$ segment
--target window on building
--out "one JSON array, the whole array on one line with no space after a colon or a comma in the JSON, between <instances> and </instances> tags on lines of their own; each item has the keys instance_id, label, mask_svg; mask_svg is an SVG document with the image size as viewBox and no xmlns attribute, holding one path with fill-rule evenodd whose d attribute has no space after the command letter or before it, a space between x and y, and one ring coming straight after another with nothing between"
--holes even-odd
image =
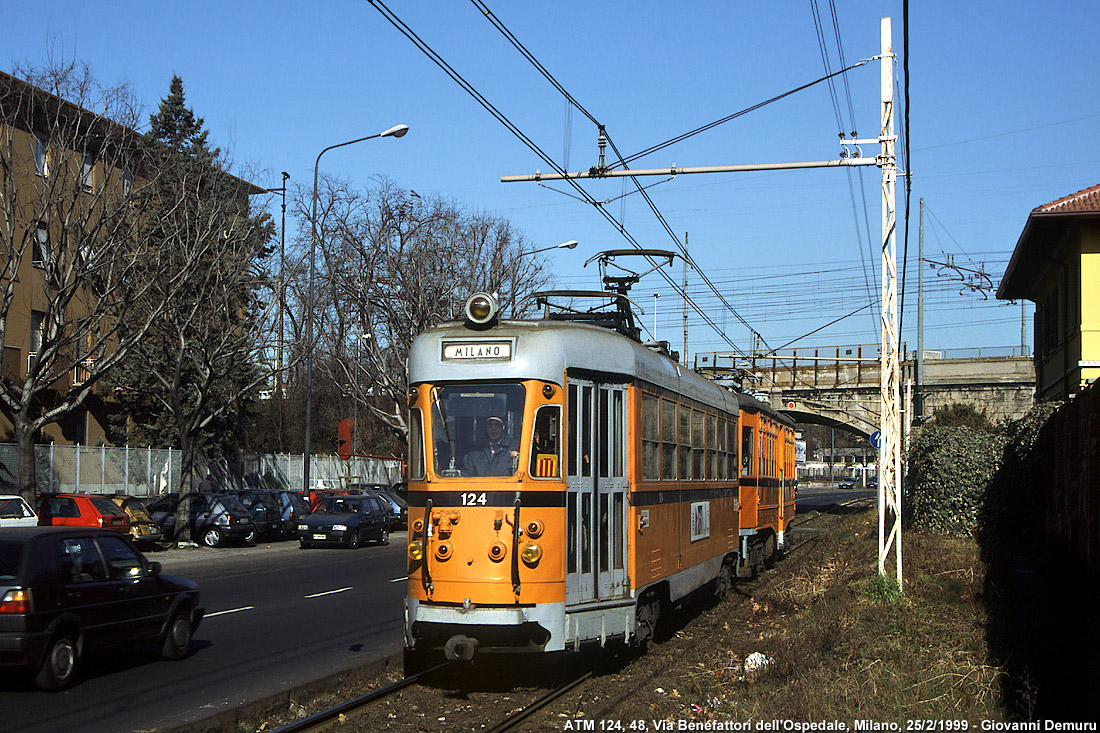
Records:
<instances>
[{"instance_id":1,"label":"window on building","mask_svg":"<svg viewBox=\"0 0 1100 733\"><path fill-rule=\"evenodd\" d=\"M31 318L30 351L28 357L28 364L33 360L40 350L42 345L44 333L45 319L45 313L40 311L32 311Z\"/></svg>"},{"instance_id":2,"label":"window on building","mask_svg":"<svg viewBox=\"0 0 1100 733\"><path fill-rule=\"evenodd\" d=\"M48 161L48 153L47 138L43 135L35 135L35 148L34 152L35 160L35 171L37 175L44 176L48 176L49 172Z\"/></svg>"},{"instance_id":3,"label":"window on building","mask_svg":"<svg viewBox=\"0 0 1100 733\"><path fill-rule=\"evenodd\" d=\"M85 191L92 191L94 182L94 171L95 157L93 153L85 151L83 155L82 163L81 178L82 186Z\"/></svg>"},{"instance_id":4,"label":"window on building","mask_svg":"<svg viewBox=\"0 0 1100 733\"><path fill-rule=\"evenodd\" d=\"M36 225L32 250L32 263L40 266L45 264L49 250L49 232L48 225L44 222L38 222Z\"/></svg>"}]
</instances>

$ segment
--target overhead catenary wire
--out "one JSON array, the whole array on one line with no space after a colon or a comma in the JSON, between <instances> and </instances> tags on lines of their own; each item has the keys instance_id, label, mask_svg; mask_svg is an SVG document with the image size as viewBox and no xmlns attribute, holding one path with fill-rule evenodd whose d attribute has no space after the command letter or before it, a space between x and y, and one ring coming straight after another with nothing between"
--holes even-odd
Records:
<instances>
[{"instance_id":1,"label":"overhead catenary wire","mask_svg":"<svg viewBox=\"0 0 1100 733\"><path fill-rule=\"evenodd\" d=\"M464 78L380 0L367 0L389 22L445 73L545 163L564 177L567 172ZM582 198L597 209L635 249L643 249L640 243L606 209L601 203L593 198L577 182L566 178ZM734 350L742 351L687 294L663 270L658 270L667 283L680 293L695 312ZM583 114L584 109L577 105Z\"/></svg>"},{"instance_id":2,"label":"overhead catenary wire","mask_svg":"<svg viewBox=\"0 0 1100 733\"><path fill-rule=\"evenodd\" d=\"M583 107L523 45L492 12L482 0L470 0L490 22L551 84L595 124L603 137L611 147L623 168L628 170L629 159L624 159L604 125ZM686 263L692 268L719 299L722 304L760 342L767 345L763 335L749 324L713 285L705 272L698 266L649 195L636 177L631 175L631 179L662 227L675 243ZM654 148L658 149L723 123L754 109L758 109L765 105L832 77L836 74L830 74L821 79L735 114L673 139ZM679 291L685 300L691 301L689 294L675 285L666 273L661 271L662 277ZM690 302L694 310L699 310L695 302ZM635 243L635 248L641 248L639 244ZM863 65L864 61L852 67ZM594 204L602 208L601 204ZM631 157L637 158L640 154ZM717 326L711 325L717 330Z\"/></svg>"},{"instance_id":3,"label":"overhead catenary wire","mask_svg":"<svg viewBox=\"0 0 1100 733\"><path fill-rule=\"evenodd\" d=\"M488 21L546 78L548 82L595 125L611 147L621 165L626 168L627 164L603 124L577 101L549 71L495 15L482 0L470 0ZM709 282L704 272L700 269L669 225L639 181L634 177L630 178L660 223L676 244L683 258L701 277L708 284L724 305L749 331L763 342L763 338ZM661 275L715 330L723 335L733 348L740 350L691 299L688 293L681 288L662 270L657 270ZM614 220L598 201L584 194L609 220ZM631 237L626 237L637 249L643 248ZM625 234L625 228L621 222L617 224L621 234ZM651 264L655 264L652 259L648 258ZM577 187L574 181L569 182Z\"/></svg>"}]
</instances>

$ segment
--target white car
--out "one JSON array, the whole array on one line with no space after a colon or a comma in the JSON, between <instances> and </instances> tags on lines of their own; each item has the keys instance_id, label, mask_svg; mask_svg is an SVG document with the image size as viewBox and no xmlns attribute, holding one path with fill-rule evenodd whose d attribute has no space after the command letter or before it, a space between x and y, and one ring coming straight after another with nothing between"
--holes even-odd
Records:
<instances>
[{"instance_id":1,"label":"white car","mask_svg":"<svg viewBox=\"0 0 1100 733\"><path fill-rule=\"evenodd\" d=\"M34 511L20 495L0 495L0 527L29 526L38 526L38 517Z\"/></svg>"}]
</instances>

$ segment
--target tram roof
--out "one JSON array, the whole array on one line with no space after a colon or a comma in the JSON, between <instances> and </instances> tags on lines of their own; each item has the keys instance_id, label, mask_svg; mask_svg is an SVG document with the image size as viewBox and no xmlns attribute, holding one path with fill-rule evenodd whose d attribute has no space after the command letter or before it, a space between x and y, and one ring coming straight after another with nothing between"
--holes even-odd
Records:
<instances>
[{"instance_id":1,"label":"tram roof","mask_svg":"<svg viewBox=\"0 0 1100 733\"><path fill-rule=\"evenodd\" d=\"M463 322L450 322L429 328L416 339L409 353L409 383L415 384L427 382L537 379L562 385L565 371L581 377L597 375L629 381L637 378L732 412L737 410L738 396L667 357L621 334L599 326L551 320L504 320L488 328L472 327ZM476 349L492 344L507 345L507 356L484 358Z\"/></svg>"}]
</instances>

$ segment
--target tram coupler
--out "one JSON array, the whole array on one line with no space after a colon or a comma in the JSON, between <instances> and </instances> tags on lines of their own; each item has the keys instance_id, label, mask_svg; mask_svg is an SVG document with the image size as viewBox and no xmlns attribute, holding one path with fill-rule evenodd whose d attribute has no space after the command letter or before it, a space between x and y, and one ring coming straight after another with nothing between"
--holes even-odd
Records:
<instances>
[{"instance_id":1,"label":"tram coupler","mask_svg":"<svg viewBox=\"0 0 1100 733\"><path fill-rule=\"evenodd\" d=\"M448 639L444 647L444 654L447 660L458 660L471 661L479 645L479 640L462 635L456 634Z\"/></svg>"}]
</instances>

